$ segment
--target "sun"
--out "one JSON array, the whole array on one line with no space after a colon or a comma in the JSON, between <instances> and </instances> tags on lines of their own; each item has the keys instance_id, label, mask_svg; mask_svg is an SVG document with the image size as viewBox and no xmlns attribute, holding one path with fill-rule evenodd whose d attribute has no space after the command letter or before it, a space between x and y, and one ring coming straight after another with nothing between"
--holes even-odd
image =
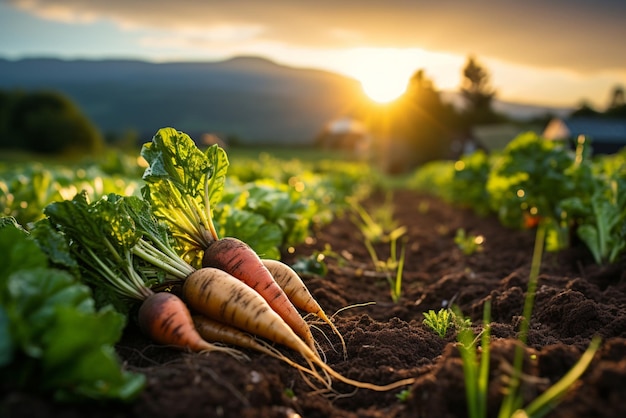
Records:
<instances>
[{"instance_id":1,"label":"sun","mask_svg":"<svg viewBox=\"0 0 626 418\"><path fill-rule=\"evenodd\" d=\"M361 79L361 84L364 91L367 96L374 101L380 103L388 103L397 99L405 93L407 86L407 80L374 75L375 76L367 77Z\"/></svg>"},{"instance_id":2,"label":"sun","mask_svg":"<svg viewBox=\"0 0 626 418\"><path fill-rule=\"evenodd\" d=\"M405 93L411 78L417 69L422 68L428 61L429 55L423 50L416 48L401 49L397 48L363 47L342 50L333 61L336 71L359 81L365 94L373 101L380 103L388 103L397 99Z\"/></svg>"}]
</instances>

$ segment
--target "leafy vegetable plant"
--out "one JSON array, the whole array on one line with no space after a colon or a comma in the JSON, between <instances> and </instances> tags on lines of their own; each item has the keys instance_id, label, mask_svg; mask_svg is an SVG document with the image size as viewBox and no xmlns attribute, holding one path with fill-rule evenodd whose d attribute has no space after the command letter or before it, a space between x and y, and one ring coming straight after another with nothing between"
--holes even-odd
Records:
<instances>
[{"instance_id":1,"label":"leafy vegetable plant","mask_svg":"<svg viewBox=\"0 0 626 418\"><path fill-rule=\"evenodd\" d=\"M47 256L26 232L6 223L4 227L0 227L0 250L5 257L0 270L0 375L4 385L51 393L59 400L96 399L112 399L131 400L143 389L145 378L141 375L123 371L112 345L118 341L125 323L125 317L110 309L97 310L89 288L82 284L67 271L51 268Z\"/></svg>"},{"instance_id":2,"label":"leafy vegetable plant","mask_svg":"<svg viewBox=\"0 0 626 418\"><path fill-rule=\"evenodd\" d=\"M578 236L586 245L592 254L595 262L599 264L614 264L626 249L626 193L619 189L626 187L626 181L620 183L616 180L612 180L608 187L598 184L589 202L585 203L580 197L573 197L565 200L562 205L567 212L577 221L578 225L575 231Z\"/></svg>"},{"instance_id":3,"label":"leafy vegetable plant","mask_svg":"<svg viewBox=\"0 0 626 418\"><path fill-rule=\"evenodd\" d=\"M175 239L182 243L183 253L194 265L198 264L197 258L201 256L200 263L201 267L214 267L229 273L257 291L296 333L304 338L310 349L316 352L315 343L309 327L282 289L276 283L258 255L246 242L234 237L219 238L218 234L213 222L212 209L218 202L223 189L228 163L225 151L216 145L209 148L206 153L201 152L187 135L170 128L165 128L158 131L152 142L144 145L142 155L150 163L144 175L147 185L144 190L147 199L152 203L154 214L168 224L172 230Z\"/></svg>"},{"instance_id":4,"label":"leafy vegetable plant","mask_svg":"<svg viewBox=\"0 0 626 418\"><path fill-rule=\"evenodd\" d=\"M547 220L550 228L556 235L554 250L567 247L567 225L562 224L560 202L575 193L576 186L568 172L575 162L575 154L567 149L565 144L547 140L530 132L519 136L509 143L493 167L488 179L487 186L493 209L496 210L502 223L507 226L522 227L526 215L538 216Z\"/></svg>"},{"instance_id":5,"label":"leafy vegetable plant","mask_svg":"<svg viewBox=\"0 0 626 418\"><path fill-rule=\"evenodd\" d=\"M512 140L501 153L494 153L488 157L481 153L476 153L453 162L440 161L424 165L414 174L412 186L430 192L454 204L471 208L478 213L496 212L502 225L515 228L536 229L541 222L546 230L546 251L557 251L580 242L587 246L597 264L612 264L618 262L626 252L625 202L626 178L626 148L617 154L592 157L588 139L583 136L578 137L573 152L567 143L547 140L531 132L520 135Z\"/></svg>"}]
</instances>

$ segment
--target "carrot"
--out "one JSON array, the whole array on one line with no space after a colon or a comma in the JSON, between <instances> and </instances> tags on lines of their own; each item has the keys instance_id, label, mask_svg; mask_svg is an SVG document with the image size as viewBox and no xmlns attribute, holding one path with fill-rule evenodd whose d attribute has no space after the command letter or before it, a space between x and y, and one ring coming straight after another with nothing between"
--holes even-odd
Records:
<instances>
[{"instance_id":1,"label":"carrot","mask_svg":"<svg viewBox=\"0 0 626 418\"><path fill-rule=\"evenodd\" d=\"M267 301L274 311L278 313L285 321L309 346L315 352L315 343L309 327L294 306L285 293L276 282L257 254L244 242L236 238L226 237L215 241L206 249L202 262L202 267L213 267L224 271L239 279L256 291Z\"/></svg>"},{"instance_id":2,"label":"carrot","mask_svg":"<svg viewBox=\"0 0 626 418\"><path fill-rule=\"evenodd\" d=\"M183 285L183 298L192 309L208 317L285 346L292 349L301 355L306 361L315 365L332 377L355 387L381 391L386 391L413 383L415 379L411 378L402 380L383 386L357 381L346 377L337 372L321 360L317 355L269 305L258 293L226 272L215 268L202 268L189 275ZM320 382L325 380L318 375Z\"/></svg>"},{"instance_id":3,"label":"carrot","mask_svg":"<svg viewBox=\"0 0 626 418\"><path fill-rule=\"evenodd\" d=\"M169 345L198 352L224 352L239 358L243 357L242 353L235 349L217 346L204 340L195 329L190 312L184 302L176 295L166 292L158 292L150 295L143 302L139 310L138 318L140 329L154 341L165 345Z\"/></svg>"},{"instance_id":4,"label":"carrot","mask_svg":"<svg viewBox=\"0 0 626 418\"><path fill-rule=\"evenodd\" d=\"M283 290L295 307L317 316L329 325L335 334L340 338L345 358L347 351L344 339L337 329L334 324L311 294L299 275L288 265L277 260L266 259L262 259L263 263L273 277L276 282Z\"/></svg>"}]
</instances>

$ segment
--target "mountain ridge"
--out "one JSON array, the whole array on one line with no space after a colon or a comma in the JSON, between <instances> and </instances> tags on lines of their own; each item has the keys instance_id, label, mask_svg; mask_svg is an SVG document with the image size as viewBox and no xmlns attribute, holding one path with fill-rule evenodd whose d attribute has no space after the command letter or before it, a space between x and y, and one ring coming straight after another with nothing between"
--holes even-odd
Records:
<instances>
[{"instance_id":1,"label":"mountain ridge","mask_svg":"<svg viewBox=\"0 0 626 418\"><path fill-rule=\"evenodd\" d=\"M69 59L36 57L13 60L0 57L0 89L49 89L61 92L71 98L102 131L120 133L130 130L136 131L144 139L164 126L172 126L196 136L208 132L231 136L243 142L258 143L309 144L329 121L347 114L366 98L357 80L325 70L291 67L257 56L238 56L220 61L191 61L153 62L137 59ZM495 101L493 107L512 116L517 112L525 118L555 109L556 113L564 109L526 105L518 105Z\"/></svg>"}]
</instances>

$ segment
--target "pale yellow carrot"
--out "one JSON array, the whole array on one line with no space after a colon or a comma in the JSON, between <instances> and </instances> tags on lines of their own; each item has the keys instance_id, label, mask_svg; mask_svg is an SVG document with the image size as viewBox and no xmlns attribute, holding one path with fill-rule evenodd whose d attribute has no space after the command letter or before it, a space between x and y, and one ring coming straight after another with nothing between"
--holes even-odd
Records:
<instances>
[{"instance_id":1,"label":"pale yellow carrot","mask_svg":"<svg viewBox=\"0 0 626 418\"><path fill-rule=\"evenodd\" d=\"M311 294L299 275L288 265L277 260L267 259L261 259L264 265L273 277L276 282L283 290L295 307L309 313L316 315L331 327L332 331L339 337L343 348L344 357L348 356L345 342L342 336L334 324Z\"/></svg>"},{"instance_id":2,"label":"pale yellow carrot","mask_svg":"<svg viewBox=\"0 0 626 418\"><path fill-rule=\"evenodd\" d=\"M202 268L188 276L183 285L183 297L191 309L210 318L238 328L242 330L292 349L298 353L305 359L319 368L332 377L352 386L378 391L386 391L411 384L416 380L412 378L405 379L386 385L378 385L354 380L343 376L321 360L317 355L269 305L258 293L231 275L219 269L213 268ZM319 381L325 381L322 377L318 376Z\"/></svg>"},{"instance_id":3,"label":"pale yellow carrot","mask_svg":"<svg viewBox=\"0 0 626 418\"><path fill-rule=\"evenodd\" d=\"M287 323L309 346L317 354L314 338L309 327L285 293L275 281L254 250L241 240L229 236L215 241L206 249L202 262L202 267L213 267L227 272L245 283L259 294L267 301L274 311L280 315Z\"/></svg>"}]
</instances>

